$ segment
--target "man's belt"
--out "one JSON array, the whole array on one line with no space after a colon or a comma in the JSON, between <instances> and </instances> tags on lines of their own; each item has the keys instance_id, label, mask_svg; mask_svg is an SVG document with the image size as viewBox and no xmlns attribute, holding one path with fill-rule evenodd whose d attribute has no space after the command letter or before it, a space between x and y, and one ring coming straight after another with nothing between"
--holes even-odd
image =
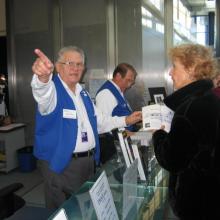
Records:
<instances>
[{"instance_id":1,"label":"man's belt","mask_svg":"<svg viewBox=\"0 0 220 220\"><path fill-rule=\"evenodd\" d=\"M75 153L72 154L72 158L88 157L95 155L94 154L94 149L91 149L91 150L83 152L79 152Z\"/></svg>"}]
</instances>

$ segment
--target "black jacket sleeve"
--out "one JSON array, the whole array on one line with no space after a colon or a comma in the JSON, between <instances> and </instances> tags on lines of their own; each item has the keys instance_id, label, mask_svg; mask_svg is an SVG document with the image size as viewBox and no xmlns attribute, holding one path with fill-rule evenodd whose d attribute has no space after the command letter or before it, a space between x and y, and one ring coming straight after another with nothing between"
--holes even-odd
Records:
<instances>
[{"instance_id":1,"label":"black jacket sleeve","mask_svg":"<svg viewBox=\"0 0 220 220\"><path fill-rule=\"evenodd\" d=\"M189 120L183 116L177 116L173 119L170 132L168 133L163 130L159 130L154 133L152 139L156 158L157 158L158 162L162 167L171 172L180 172L188 166L191 160L198 149L198 144L196 133L194 129Z\"/></svg>"}]
</instances>

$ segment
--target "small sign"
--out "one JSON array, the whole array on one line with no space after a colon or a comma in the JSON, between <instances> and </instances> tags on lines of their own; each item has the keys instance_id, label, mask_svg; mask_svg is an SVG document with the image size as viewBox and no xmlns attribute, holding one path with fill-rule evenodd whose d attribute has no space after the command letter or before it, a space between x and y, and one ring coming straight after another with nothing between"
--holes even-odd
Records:
<instances>
[{"instance_id":1,"label":"small sign","mask_svg":"<svg viewBox=\"0 0 220 220\"><path fill-rule=\"evenodd\" d=\"M92 187L89 192L93 203L98 220L117 220L119 219L113 199L109 184L107 178L105 171L103 171L99 178L97 180Z\"/></svg>"},{"instance_id":2,"label":"small sign","mask_svg":"<svg viewBox=\"0 0 220 220\"><path fill-rule=\"evenodd\" d=\"M54 217L52 220L68 220L64 207L63 209L62 207Z\"/></svg>"}]
</instances>

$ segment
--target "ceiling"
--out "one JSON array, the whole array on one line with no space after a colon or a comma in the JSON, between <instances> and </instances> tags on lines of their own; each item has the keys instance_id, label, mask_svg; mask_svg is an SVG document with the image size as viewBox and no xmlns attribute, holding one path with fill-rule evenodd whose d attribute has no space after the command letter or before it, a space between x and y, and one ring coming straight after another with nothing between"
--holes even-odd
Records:
<instances>
[{"instance_id":1,"label":"ceiling","mask_svg":"<svg viewBox=\"0 0 220 220\"><path fill-rule=\"evenodd\" d=\"M200 14L205 15L209 13L207 12L214 11L215 11L215 0L182 0L182 2L188 9L189 10L190 10L192 14Z\"/></svg>"}]
</instances>

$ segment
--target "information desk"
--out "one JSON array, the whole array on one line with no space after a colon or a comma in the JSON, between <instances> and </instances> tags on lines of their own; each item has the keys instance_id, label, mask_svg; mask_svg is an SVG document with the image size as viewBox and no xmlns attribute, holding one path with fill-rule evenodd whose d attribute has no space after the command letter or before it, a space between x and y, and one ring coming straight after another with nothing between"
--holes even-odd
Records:
<instances>
[{"instance_id":1,"label":"information desk","mask_svg":"<svg viewBox=\"0 0 220 220\"><path fill-rule=\"evenodd\" d=\"M161 220L166 214L166 209L167 187L155 187L151 186L145 187L140 185L138 188L138 195L136 198L136 204L129 213L129 220L139 220L143 219L148 220L148 219ZM64 208L67 216L67 219L72 220L81 219L90 220L97 219L93 205L88 192L92 185L92 183L86 183L76 195L74 195L62 205L62 207L53 214L49 219L52 220L56 213L62 208ZM123 208L122 200L123 202L122 193L123 189L121 184L110 184L110 186L116 208L118 213L119 219L122 219L123 213Z\"/></svg>"},{"instance_id":2,"label":"information desk","mask_svg":"<svg viewBox=\"0 0 220 220\"><path fill-rule=\"evenodd\" d=\"M88 181L82 186L78 192L70 197L49 219L52 220L61 209L64 209L68 220L77 219L83 219L90 220L97 219L95 211L92 202L90 198L89 191L100 174L104 170L106 171L108 180L115 205L118 213L119 219L123 219L123 191L122 176L125 170L125 169L121 164L117 162L117 158L113 158L98 170L96 175L93 180ZM165 219L167 203L167 172L162 169L157 165L148 176L148 182L139 182L137 186L137 195L135 199L135 204L130 211L127 219L132 220L146 219L147 220L158 220Z\"/></svg>"}]
</instances>

